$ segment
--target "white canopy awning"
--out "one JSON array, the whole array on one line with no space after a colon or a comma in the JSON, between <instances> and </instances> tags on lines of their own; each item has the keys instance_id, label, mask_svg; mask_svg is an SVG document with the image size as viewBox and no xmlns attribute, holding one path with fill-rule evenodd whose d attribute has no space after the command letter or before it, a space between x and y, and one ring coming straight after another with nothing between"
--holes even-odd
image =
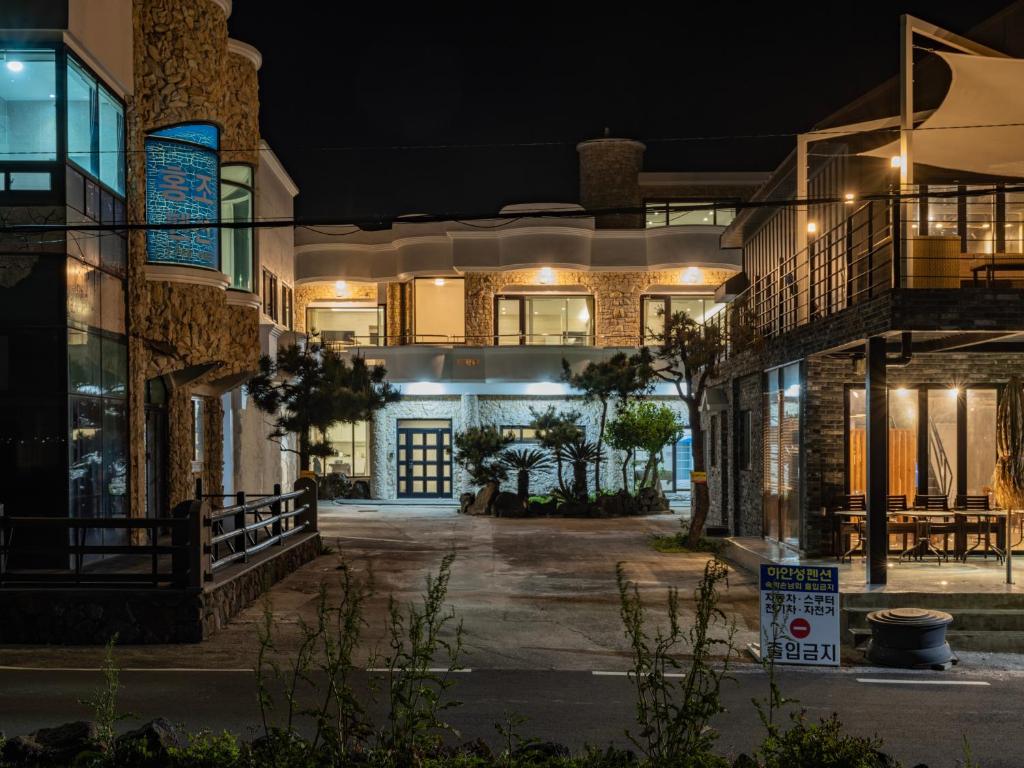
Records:
<instances>
[{"instance_id":1,"label":"white canopy awning","mask_svg":"<svg viewBox=\"0 0 1024 768\"><path fill-rule=\"evenodd\" d=\"M943 58L952 71L951 83L943 103L913 131L912 159L914 163L996 176L1024 177L1024 60L939 52L935 52ZM869 156L888 158L901 154L899 140L862 154Z\"/></svg>"}]
</instances>

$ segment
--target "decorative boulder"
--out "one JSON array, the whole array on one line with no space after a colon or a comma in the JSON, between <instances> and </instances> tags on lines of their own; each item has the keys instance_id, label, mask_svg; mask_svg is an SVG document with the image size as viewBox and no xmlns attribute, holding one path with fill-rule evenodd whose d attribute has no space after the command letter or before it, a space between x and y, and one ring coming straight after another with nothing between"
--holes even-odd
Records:
<instances>
[{"instance_id":1,"label":"decorative boulder","mask_svg":"<svg viewBox=\"0 0 1024 768\"><path fill-rule=\"evenodd\" d=\"M517 494L508 492L499 492L494 499L493 506L495 516L500 517L519 517L523 516L524 506Z\"/></svg>"},{"instance_id":2,"label":"decorative boulder","mask_svg":"<svg viewBox=\"0 0 1024 768\"><path fill-rule=\"evenodd\" d=\"M460 509L459 510L461 514L469 514L469 508L473 503L475 498L475 494L469 492L465 492L460 495L459 504Z\"/></svg>"},{"instance_id":3,"label":"decorative boulder","mask_svg":"<svg viewBox=\"0 0 1024 768\"><path fill-rule=\"evenodd\" d=\"M71 765L79 754L90 751L97 751L100 747L98 725L92 721L76 721L54 727L41 729L26 736L19 736L6 743L3 754L4 760L13 765L34 765L38 763L51 765Z\"/></svg>"},{"instance_id":4,"label":"decorative boulder","mask_svg":"<svg viewBox=\"0 0 1024 768\"><path fill-rule=\"evenodd\" d=\"M491 513L491 507L495 497L498 493L498 484L493 482L485 485L476 495L475 499L467 508L466 513L472 515L486 515Z\"/></svg>"},{"instance_id":5,"label":"decorative boulder","mask_svg":"<svg viewBox=\"0 0 1024 768\"><path fill-rule=\"evenodd\" d=\"M180 748L184 746L183 742L174 726L164 718L157 718L132 731L127 732L117 739L118 747L139 747L144 748L145 752L154 757L166 758L171 748Z\"/></svg>"},{"instance_id":6,"label":"decorative boulder","mask_svg":"<svg viewBox=\"0 0 1024 768\"><path fill-rule=\"evenodd\" d=\"M637 495L637 501L639 505L641 513L649 513L664 512L669 510L667 499L659 489L651 487L645 487L640 490Z\"/></svg>"}]
</instances>

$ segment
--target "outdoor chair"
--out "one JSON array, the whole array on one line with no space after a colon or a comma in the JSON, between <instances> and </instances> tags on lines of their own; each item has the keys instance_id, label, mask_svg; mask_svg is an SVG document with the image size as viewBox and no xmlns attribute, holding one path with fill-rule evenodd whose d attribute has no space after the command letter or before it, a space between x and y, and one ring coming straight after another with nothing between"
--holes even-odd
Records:
<instances>
[{"instance_id":1,"label":"outdoor chair","mask_svg":"<svg viewBox=\"0 0 1024 768\"><path fill-rule=\"evenodd\" d=\"M981 548L980 553L987 559L990 552L1001 562L1002 558L998 550L992 546L991 536L992 530L992 517L980 514L991 510L989 495L957 495L954 507L957 511L976 514L976 522L964 521L963 552L959 555L965 563L970 554ZM967 549L966 540L968 535L976 535L976 540L973 546Z\"/></svg>"},{"instance_id":2,"label":"outdoor chair","mask_svg":"<svg viewBox=\"0 0 1024 768\"><path fill-rule=\"evenodd\" d=\"M943 557L948 561L950 552L949 541L951 536L955 539L957 531L957 522L949 516L943 516L941 522L935 522L927 516L918 517L918 544L916 548L916 554L919 559L928 553L936 556L941 565ZM941 494L916 494L914 508L927 512L949 512L948 496ZM939 552L932 542L932 536L943 536L943 551Z\"/></svg>"},{"instance_id":3,"label":"outdoor chair","mask_svg":"<svg viewBox=\"0 0 1024 768\"><path fill-rule=\"evenodd\" d=\"M864 521L861 519L837 517L835 529L834 550L840 562L845 562L848 557L852 562L852 556L858 553L863 554L864 550L863 545ZM862 494L846 495L839 509L847 511L860 512L866 512L866 496ZM855 534L858 542L854 546L852 541Z\"/></svg>"},{"instance_id":4,"label":"outdoor chair","mask_svg":"<svg viewBox=\"0 0 1024 768\"><path fill-rule=\"evenodd\" d=\"M916 536L916 524L904 515L889 520L888 531L890 536L902 538L902 553L909 549L908 537ZM887 500L887 513L894 513L905 512L908 508L906 495L888 495Z\"/></svg>"}]
</instances>

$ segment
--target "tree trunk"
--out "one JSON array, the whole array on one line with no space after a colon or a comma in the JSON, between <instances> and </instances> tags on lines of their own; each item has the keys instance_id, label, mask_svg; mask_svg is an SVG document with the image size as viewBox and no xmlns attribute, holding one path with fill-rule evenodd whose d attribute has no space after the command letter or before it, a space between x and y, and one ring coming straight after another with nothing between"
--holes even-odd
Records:
<instances>
[{"instance_id":1,"label":"tree trunk","mask_svg":"<svg viewBox=\"0 0 1024 768\"><path fill-rule=\"evenodd\" d=\"M605 431L608 401L603 400L599 428L599 433L597 443L598 452L594 467L595 471L595 491L598 496L601 492L600 471L603 442L603 438Z\"/></svg>"},{"instance_id":2,"label":"tree trunk","mask_svg":"<svg viewBox=\"0 0 1024 768\"><path fill-rule=\"evenodd\" d=\"M706 482L700 483L691 482L692 507L692 514L688 537L688 545L691 549L696 547L701 537L709 510L710 502L708 486ZM687 403L688 407L691 435L691 448L694 472L706 472L705 455L705 448L698 404L695 399Z\"/></svg>"},{"instance_id":3,"label":"tree trunk","mask_svg":"<svg viewBox=\"0 0 1024 768\"><path fill-rule=\"evenodd\" d=\"M562 486L564 482L563 477L563 465L561 451L561 446L559 446L554 450L557 470L558 485Z\"/></svg>"},{"instance_id":4,"label":"tree trunk","mask_svg":"<svg viewBox=\"0 0 1024 768\"><path fill-rule=\"evenodd\" d=\"M310 466L310 442L308 430L299 431L299 458L300 470L309 470Z\"/></svg>"},{"instance_id":5,"label":"tree trunk","mask_svg":"<svg viewBox=\"0 0 1024 768\"><path fill-rule=\"evenodd\" d=\"M631 464L633 452L627 449L622 468L623 490L629 493L630 491L628 479L629 469Z\"/></svg>"},{"instance_id":6,"label":"tree trunk","mask_svg":"<svg viewBox=\"0 0 1024 768\"><path fill-rule=\"evenodd\" d=\"M521 502L526 502L529 496L529 471L520 469L517 475L517 494Z\"/></svg>"},{"instance_id":7,"label":"tree trunk","mask_svg":"<svg viewBox=\"0 0 1024 768\"><path fill-rule=\"evenodd\" d=\"M587 490L586 463L576 461L573 465L573 472L575 491L582 501L586 501L588 493Z\"/></svg>"}]
</instances>

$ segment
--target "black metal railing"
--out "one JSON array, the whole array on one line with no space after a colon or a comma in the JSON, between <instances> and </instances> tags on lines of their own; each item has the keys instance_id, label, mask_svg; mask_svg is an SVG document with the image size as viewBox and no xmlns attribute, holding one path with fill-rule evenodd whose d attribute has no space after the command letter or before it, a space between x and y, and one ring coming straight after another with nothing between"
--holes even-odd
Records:
<instances>
[{"instance_id":1,"label":"black metal railing","mask_svg":"<svg viewBox=\"0 0 1024 768\"><path fill-rule=\"evenodd\" d=\"M211 528L208 547L211 573L234 562L246 562L249 557L275 545L283 545L287 539L307 529L311 525L307 517L312 508L306 490L299 490L282 494L280 485L275 485L273 494L248 496L243 492L236 493L234 505L211 512L205 522Z\"/></svg>"},{"instance_id":2,"label":"black metal railing","mask_svg":"<svg viewBox=\"0 0 1024 768\"><path fill-rule=\"evenodd\" d=\"M295 490L284 494L278 484L270 494L235 494L232 506L214 509L210 500L226 498L222 495L203 494L201 484L197 483L196 498L178 505L170 516L147 518L87 518L8 515L0 504L0 588L17 586L157 588L200 588L225 566L245 562L252 556L303 532L311 533L317 531L316 486L313 480L299 479ZM114 532L117 543L104 542L107 532Z\"/></svg>"}]
</instances>

